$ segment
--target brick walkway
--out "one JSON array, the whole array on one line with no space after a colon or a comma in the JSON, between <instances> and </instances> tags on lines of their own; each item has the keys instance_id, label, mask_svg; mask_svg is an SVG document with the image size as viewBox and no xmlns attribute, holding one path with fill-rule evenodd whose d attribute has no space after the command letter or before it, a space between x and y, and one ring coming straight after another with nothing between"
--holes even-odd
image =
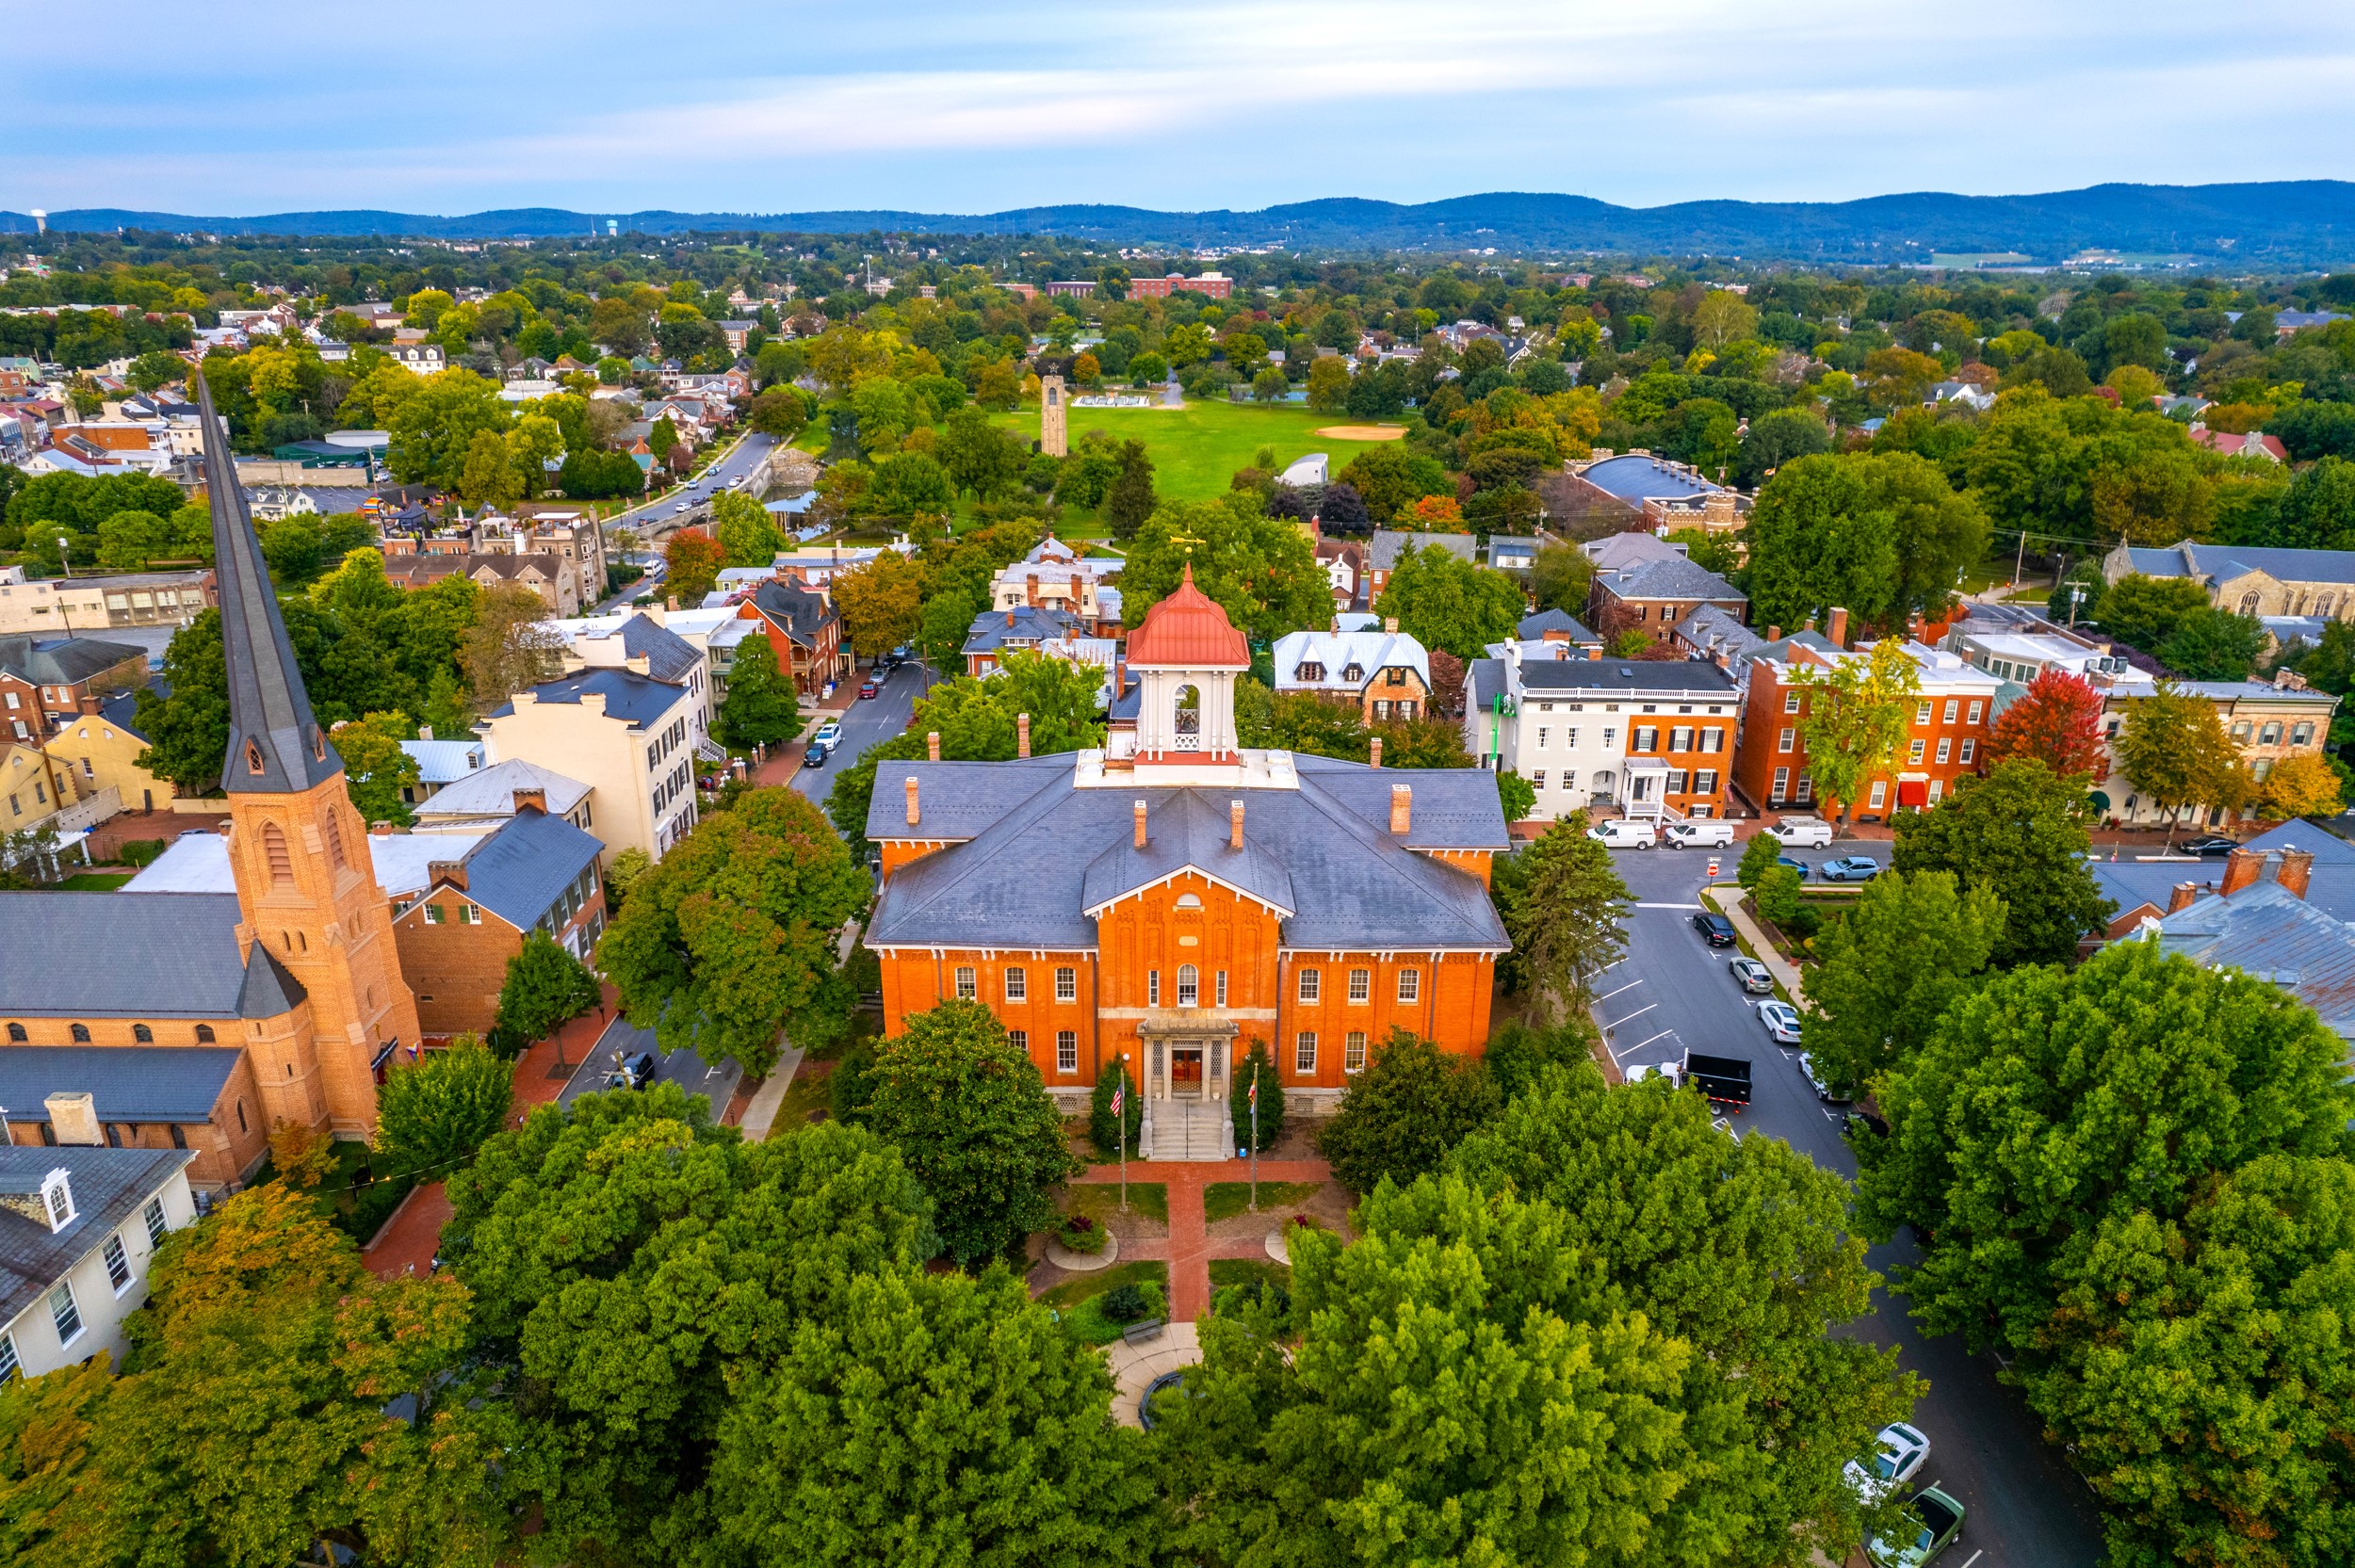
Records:
<instances>
[{"instance_id":1,"label":"brick walkway","mask_svg":"<svg viewBox=\"0 0 2355 1568\"><path fill-rule=\"evenodd\" d=\"M1129 1161L1127 1173L1130 1182L1160 1182L1167 1188L1168 1240L1124 1243L1123 1258L1143 1261L1167 1261L1170 1271L1170 1319L1176 1323L1189 1322L1210 1309L1210 1294L1208 1264L1212 1257L1265 1257L1261 1236L1216 1242L1208 1238L1204 1194L1207 1185L1249 1180L1247 1161L1194 1162ZM1324 1160L1262 1160L1258 1163L1260 1182L1329 1182L1330 1166ZM1122 1177L1117 1162L1092 1166L1076 1180L1085 1184L1116 1185Z\"/></svg>"}]
</instances>

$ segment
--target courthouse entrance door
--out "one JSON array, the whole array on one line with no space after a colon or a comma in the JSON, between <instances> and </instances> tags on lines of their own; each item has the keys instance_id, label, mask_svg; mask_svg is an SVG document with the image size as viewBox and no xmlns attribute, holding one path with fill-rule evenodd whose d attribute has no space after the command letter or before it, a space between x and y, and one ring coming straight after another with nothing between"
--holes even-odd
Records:
<instances>
[{"instance_id":1,"label":"courthouse entrance door","mask_svg":"<svg viewBox=\"0 0 2355 1568\"><path fill-rule=\"evenodd\" d=\"M1204 1093L1204 1049L1198 1043L1173 1044L1171 1056L1171 1091L1174 1098L1201 1098Z\"/></svg>"}]
</instances>

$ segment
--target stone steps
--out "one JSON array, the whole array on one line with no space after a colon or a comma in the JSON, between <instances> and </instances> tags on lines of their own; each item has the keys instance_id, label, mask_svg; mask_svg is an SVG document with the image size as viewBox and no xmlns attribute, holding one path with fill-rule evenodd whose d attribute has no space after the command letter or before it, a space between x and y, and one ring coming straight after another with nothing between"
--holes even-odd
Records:
<instances>
[{"instance_id":1,"label":"stone steps","mask_svg":"<svg viewBox=\"0 0 2355 1568\"><path fill-rule=\"evenodd\" d=\"M1174 1099L1154 1102L1152 1109L1153 1131L1150 1157L1156 1160L1212 1162L1231 1160L1234 1145L1232 1124L1226 1102Z\"/></svg>"}]
</instances>

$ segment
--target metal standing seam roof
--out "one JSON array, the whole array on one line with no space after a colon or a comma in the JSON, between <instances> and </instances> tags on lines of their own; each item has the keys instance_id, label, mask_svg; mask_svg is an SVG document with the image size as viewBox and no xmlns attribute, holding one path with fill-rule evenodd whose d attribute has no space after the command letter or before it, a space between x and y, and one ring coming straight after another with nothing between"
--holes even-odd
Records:
<instances>
[{"instance_id":1,"label":"metal standing seam roof","mask_svg":"<svg viewBox=\"0 0 2355 1568\"><path fill-rule=\"evenodd\" d=\"M238 1045L76 1046L23 1046L0 1049L0 1101L11 1122L45 1123L50 1117L44 1101L49 1094L89 1092L101 1122L202 1123L206 1121L245 1052Z\"/></svg>"},{"instance_id":2,"label":"metal standing seam roof","mask_svg":"<svg viewBox=\"0 0 2355 1568\"><path fill-rule=\"evenodd\" d=\"M178 1150L126 1150L100 1147L0 1147L0 1188L36 1192L49 1172L65 1169L76 1217L58 1232L12 1210L0 1209L0 1326L22 1315L195 1157L194 1152Z\"/></svg>"},{"instance_id":3,"label":"metal standing seam roof","mask_svg":"<svg viewBox=\"0 0 2355 1568\"><path fill-rule=\"evenodd\" d=\"M0 893L0 928L9 934L0 945L0 1017L185 1018L213 1020L238 1018L246 977L235 932L242 915L235 894L117 892L109 894L38 891Z\"/></svg>"},{"instance_id":4,"label":"metal standing seam roof","mask_svg":"<svg viewBox=\"0 0 2355 1568\"><path fill-rule=\"evenodd\" d=\"M1648 499L1679 499L1710 493L1718 488L1653 456L1622 455L1594 462L1581 471L1580 477L1596 488L1618 499L1636 503Z\"/></svg>"},{"instance_id":5,"label":"metal standing seam roof","mask_svg":"<svg viewBox=\"0 0 2355 1568\"><path fill-rule=\"evenodd\" d=\"M2267 879L2231 895L2199 898L2184 909L2158 919L2158 939L2166 952L2184 955L2203 967L2234 967L2256 978L2273 981L2314 1010L2333 1032L2355 1042L2355 929Z\"/></svg>"},{"instance_id":6,"label":"metal standing seam roof","mask_svg":"<svg viewBox=\"0 0 2355 1568\"><path fill-rule=\"evenodd\" d=\"M512 758L491 764L447 786L421 804L420 817L511 816L514 810L513 794L518 790L539 789L544 793L549 812L563 816L591 792L591 786L524 759Z\"/></svg>"},{"instance_id":7,"label":"metal standing seam roof","mask_svg":"<svg viewBox=\"0 0 2355 1568\"><path fill-rule=\"evenodd\" d=\"M1510 946L1479 878L1418 851L1437 849L1507 849L1509 843L1492 776L1483 771L1384 769L1297 755L1297 790L1232 791L1215 787L1075 788L1071 756L1009 764L908 764L882 770L867 832L874 839L953 839L954 819L934 816L966 775L946 769L1005 768L988 810L960 815L989 819L970 839L905 866L885 882L868 940L876 946L1084 947L1096 945L1096 926L1084 912L1149 870L1156 881L1185 864L1274 903L1277 870L1291 884L1281 939L1287 946L1334 949L1502 949ZM1403 841L1388 832L1390 789L1402 783L1415 789L1411 832ZM1104 854L1131 842L1133 800L1148 801L1148 847L1143 861ZM914 830L905 825L903 792L889 786L903 771L918 777L925 821ZM1226 849L1228 800L1244 800L1246 851ZM1176 837L1195 859L1177 860Z\"/></svg>"},{"instance_id":8,"label":"metal standing seam roof","mask_svg":"<svg viewBox=\"0 0 2355 1568\"><path fill-rule=\"evenodd\" d=\"M399 748L418 765L420 782L437 785L446 785L466 777L485 766L487 750L484 742L477 737L464 740L444 739L402 741Z\"/></svg>"}]
</instances>

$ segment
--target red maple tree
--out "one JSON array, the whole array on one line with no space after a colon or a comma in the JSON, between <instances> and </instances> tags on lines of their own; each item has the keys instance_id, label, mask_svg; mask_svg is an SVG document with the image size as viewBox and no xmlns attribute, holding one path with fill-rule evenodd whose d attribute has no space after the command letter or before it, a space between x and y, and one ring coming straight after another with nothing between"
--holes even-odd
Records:
<instances>
[{"instance_id":1,"label":"red maple tree","mask_svg":"<svg viewBox=\"0 0 2355 1568\"><path fill-rule=\"evenodd\" d=\"M2097 781L2107 772L2103 728L2103 699L2084 679L2065 671L2047 668L2029 684L2025 692L2004 710L1994 724L1987 752L1990 761L2019 756L2042 761L2055 775L2084 774Z\"/></svg>"}]
</instances>

